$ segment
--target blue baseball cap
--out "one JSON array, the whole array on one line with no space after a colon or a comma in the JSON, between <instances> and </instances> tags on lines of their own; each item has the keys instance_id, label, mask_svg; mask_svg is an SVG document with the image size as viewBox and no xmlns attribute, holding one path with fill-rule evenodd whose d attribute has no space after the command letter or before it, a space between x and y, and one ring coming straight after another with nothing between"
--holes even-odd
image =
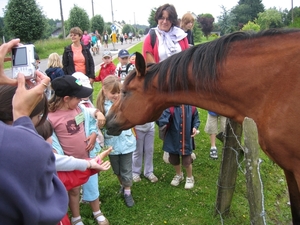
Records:
<instances>
[{"instance_id":1,"label":"blue baseball cap","mask_svg":"<svg viewBox=\"0 0 300 225\"><path fill-rule=\"evenodd\" d=\"M124 49L123 49L119 51L118 56L118 57L122 58L126 57L130 57L128 56L130 55L128 51Z\"/></svg>"}]
</instances>

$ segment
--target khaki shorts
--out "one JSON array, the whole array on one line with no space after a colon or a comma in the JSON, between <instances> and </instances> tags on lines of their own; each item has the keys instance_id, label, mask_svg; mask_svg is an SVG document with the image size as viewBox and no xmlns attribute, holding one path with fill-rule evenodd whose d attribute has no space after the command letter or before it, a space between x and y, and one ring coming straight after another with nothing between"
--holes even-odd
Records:
<instances>
[{"instance_id":1,"label":"khaki shorts","mask_svg":"<svg viewBox=\"0 0 300 225\"><path fill-rule=\"evenodd\" d=\"M206 124L204 130L207 134L218 134L220 132L224 132L225 130L226 121L226 117L222 116L213 116L208 113Z\"/></svg>"}]
</instances>

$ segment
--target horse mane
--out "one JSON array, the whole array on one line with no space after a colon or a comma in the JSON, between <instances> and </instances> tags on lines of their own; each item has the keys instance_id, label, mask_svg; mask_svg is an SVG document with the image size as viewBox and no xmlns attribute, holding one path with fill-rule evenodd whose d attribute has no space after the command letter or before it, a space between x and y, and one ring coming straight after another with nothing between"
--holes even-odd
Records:
<instances>
[{"instance_id":1,"label":"horse mane","mask_svg":"<svg viewBox=\"0 0 300 225\"><path fill-rule=\"evenodd\" d=\"M295 32L300 32L300 29L269 29L257 33L253 32L244 32L240 31L225 35L213 41L197 45L169 57L163 61L157 64L152 64L147 66L148 68L144 82L144 88L146 91L151 84L155 76L158 76L158 90L162 92L172 92L177 89L188 90L188 73L191 72L195 81L196 88L202 87L211 91L220 74L218 71L218 65L222 66L226 59L226 57L230 48L230 44L237 41L241 41L259 38L261 37L279 35ZM126 80L125 85L128 83L135 77L136 73L131 73ZM192 66L192 71L189 71L188 67L191 62ZM201 80L203 82L197 82L197 80Z\"/></svg>"}]
</instances>

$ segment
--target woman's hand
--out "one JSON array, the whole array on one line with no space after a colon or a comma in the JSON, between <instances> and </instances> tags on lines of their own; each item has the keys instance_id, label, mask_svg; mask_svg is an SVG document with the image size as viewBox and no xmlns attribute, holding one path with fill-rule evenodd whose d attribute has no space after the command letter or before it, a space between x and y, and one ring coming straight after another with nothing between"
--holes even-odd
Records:
<instances>
[{"instance_id":1,"label":"woman's hand","mask_svg":"<svg viewBox=\"0 0 300 225\"><path fill-rule=\"evenodd\" d=\"M23 116L29 116L36 105L40 102L43 97L44 92L47 87L49 86L50 82L50 78L45 75L39 71L36 71L36 80L35 86L29 89L28 90L25 86L25 82L26 83L24 75L19 73L18 76L17 81L18 87L12 101L13 109L13 115L14 121Z\"/></svg>"},{"instance_id":2,"label":"woman's hand","mask_svg":"<svg viewBox=\"0 0 300 225\"><path fill-rule=\"evenodd\" d=\"M0 84L8 85L12 85L16 86L17 85L17 81L18 80L7 77L4 72L4 62L9 61L9 59L10 58L6 57L6 54L11 52L12 48L16 46L20 43L20 39L14 39L10 41L1 45L0 48Z\"/></svg>"}]
</instances>

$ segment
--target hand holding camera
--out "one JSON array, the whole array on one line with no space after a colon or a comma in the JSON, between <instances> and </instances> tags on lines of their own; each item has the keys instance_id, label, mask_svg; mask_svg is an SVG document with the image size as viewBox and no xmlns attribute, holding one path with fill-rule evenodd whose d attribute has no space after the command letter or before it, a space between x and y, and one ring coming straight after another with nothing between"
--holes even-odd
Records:
<instances>
[{"instance_id":1,"label":"hand holding camera","mask_svg":"<svg viewBox=\"0 0 300 225\"><path fill-rule=\"evenodd\" d=\"M23 73L18 73L16 77L18 79L13 79L6 76L4 72L4 62L6 58L6 54L8 53L19 44L20 40L18 39L14 39L10 41L1 45L0 48L0 84L7 85L18 85L15 95L13 99L13 115L15 120L22 116L29 116L33 109L36 105L42 98L44 93L45 88L49 86L50 82L50 78L43 74L42 72L34 70L34 75L27 75L28 81L34 77L35 79L35 86L28 90L25 85L26 82Z\"/></svg>"}]
</instances>

